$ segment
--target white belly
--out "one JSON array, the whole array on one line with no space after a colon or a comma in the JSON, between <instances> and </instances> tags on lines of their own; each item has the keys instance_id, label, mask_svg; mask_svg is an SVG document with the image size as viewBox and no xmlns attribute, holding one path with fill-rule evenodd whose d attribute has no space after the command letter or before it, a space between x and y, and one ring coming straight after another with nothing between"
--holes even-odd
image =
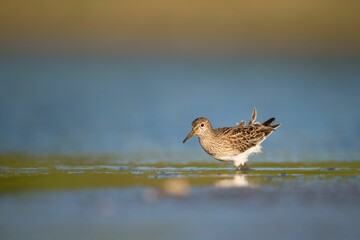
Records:
<instances>
[{"instance_id":1,"label":"white belly","mask_svg":"<svg viewBox=\"0 0 360 240\"><path fill-rule=\"evenodd\" d=\"M222 161L230 161L234 162L234 166L237 167L238 167L248 161L249 156L261 152L262 147L259 145L257 145L249 149L244 152L237 155L229 156L214 156L215 159Z\"/></svg>"}]
</instances>

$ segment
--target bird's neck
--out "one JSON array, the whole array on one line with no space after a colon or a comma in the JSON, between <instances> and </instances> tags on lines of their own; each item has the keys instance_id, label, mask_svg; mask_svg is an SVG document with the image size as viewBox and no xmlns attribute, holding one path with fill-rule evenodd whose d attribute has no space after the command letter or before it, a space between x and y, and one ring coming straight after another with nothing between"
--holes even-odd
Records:
<instances>
[{"instance_id":1,"label":"bird's neck","mask_svg":"<svg viewBox=\"0 0 360 240\"><path fill-rule=\"evenodd\" d=\"M200 144L205 151L209 154L212 155L214 154L213 148L215 143L216 143L215 135L212 129L198 137L200 138L199 139Z\"/></svg>"}]
</instances>

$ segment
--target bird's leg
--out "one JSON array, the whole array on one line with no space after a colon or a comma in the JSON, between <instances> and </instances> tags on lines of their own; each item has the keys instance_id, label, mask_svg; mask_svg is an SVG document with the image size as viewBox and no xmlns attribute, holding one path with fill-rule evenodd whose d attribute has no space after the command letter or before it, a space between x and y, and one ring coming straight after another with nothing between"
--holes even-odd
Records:
<instances>
[{"instance_id":1,"label":"bird's leg","mask_svg":"<svg viewBox=\"0 0 360 240\"><path fill-rule=\"evenodd\" d=\"M243 163L241 167L240 166L240 170L244 171L248 171L249 169L248 164L247 163Z\"/></svg>"}]
</instances>

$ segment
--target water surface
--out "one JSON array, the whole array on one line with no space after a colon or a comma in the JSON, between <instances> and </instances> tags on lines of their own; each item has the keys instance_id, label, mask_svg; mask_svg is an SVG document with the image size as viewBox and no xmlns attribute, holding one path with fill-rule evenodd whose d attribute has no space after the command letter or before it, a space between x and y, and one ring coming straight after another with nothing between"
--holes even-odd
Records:
<instances>
[{"instance_id":1,"label":"water surface","mask_svg":"<svg viewBox=\"0 0 360 240\"><path fill-rule=\"evenodd\" d=\"M295 239L358 239L360 235L358 224L360 220L360 163L355 162L259 163L251 163L249 172L234 171L233 167L221 163L191 162L184 164L169 164L165 163L147 164L120 164L108 159L87 159L77 158L30 160L25 161L1 161L0 174L0 239L171 239L207 239L230 238Z\"/></svg>"}]
</instances>

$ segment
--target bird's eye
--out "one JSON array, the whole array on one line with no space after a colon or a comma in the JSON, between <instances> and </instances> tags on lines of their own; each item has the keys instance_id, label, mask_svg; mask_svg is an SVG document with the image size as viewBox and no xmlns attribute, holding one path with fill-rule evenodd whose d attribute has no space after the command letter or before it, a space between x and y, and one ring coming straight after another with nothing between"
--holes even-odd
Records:
<instances>
[{"instance_id":1,"label":"bird's eye","mask_svg":"<svg viewBox=\"0 0 360 240\"><path fill-rule=\"evenodd\" d=\"M202 127L204 127L204 124L199 125Z\"/></svg>"}]
</instances>

